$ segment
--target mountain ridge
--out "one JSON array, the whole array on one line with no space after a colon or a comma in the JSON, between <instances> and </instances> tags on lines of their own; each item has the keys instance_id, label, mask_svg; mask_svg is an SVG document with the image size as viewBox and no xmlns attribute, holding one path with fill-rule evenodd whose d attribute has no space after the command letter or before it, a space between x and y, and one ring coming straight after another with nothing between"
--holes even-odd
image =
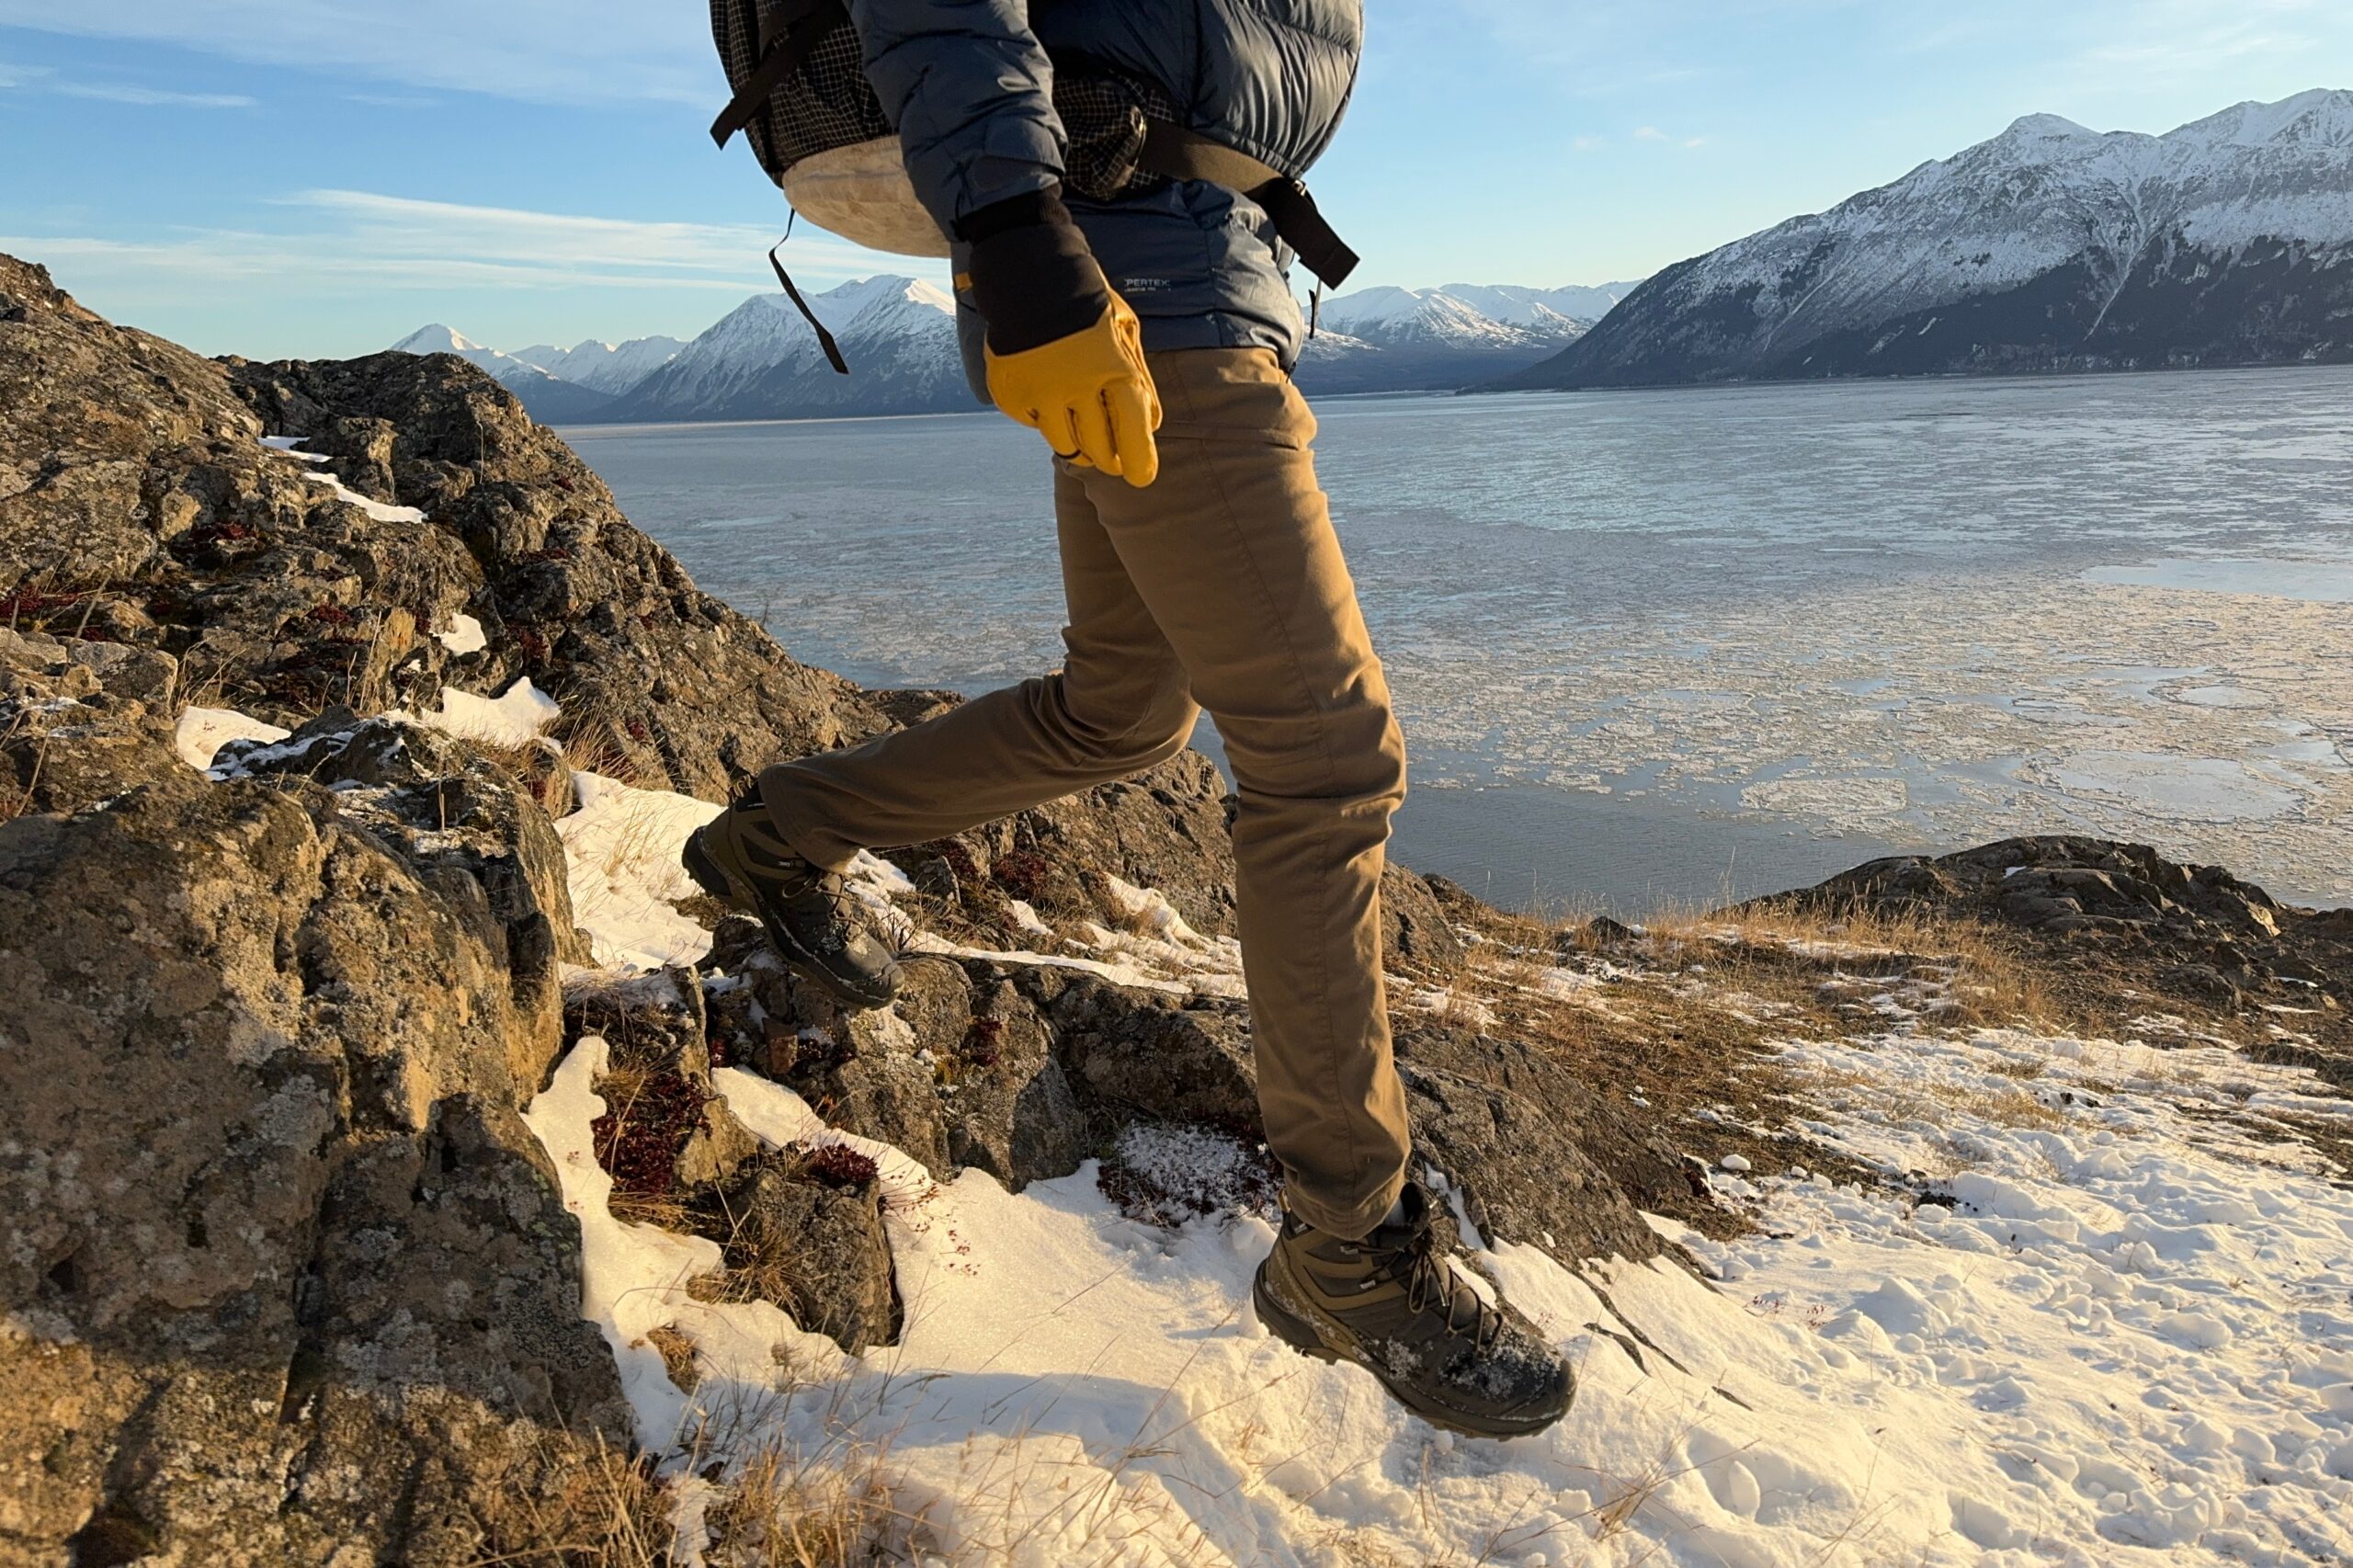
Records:
<instances>
[{"instance_id":1,"label":"mountain ridge","mask_svg":"<svg viewBox=\"0 0 2353 1568\"><path fill-rule=\"evenodd\" d=\"M975 406L962 373L950 295L930 282L894 274L879 274L807 296L853 368L848 379L832 371L800 312L780 293L753 294L689 341L655 336L611 343L591 337L568 349L546 343L507 353L436 323L392 346L402 352L455 352L499 380L545 422L676 422L967 411ZM1433 289L1372 288L1324 301L1297 373L1303 388L1318 393L1451 390L1528 368L1573 340L1635 285L1616 282L1596 288L1457 284Z\"/></svg>"},{"instance_id":2,"label":"mountain ridge","mask_svg":"<svg viewBox=\"0 0 2353 1568\"><path fill-rule=\"evenodd\" d=\"M1497 381L1497 388L1583 388L1724 381L2290 362L2353 358L2353 92L2317 90L2272 104L2241 103L2163 134L2094 131L2055 115L2023 116L1994 137L1818 213L1801 216L1667 268L1631 294L1596 331L1540 365Z\"/></svg>"}]
</instances>

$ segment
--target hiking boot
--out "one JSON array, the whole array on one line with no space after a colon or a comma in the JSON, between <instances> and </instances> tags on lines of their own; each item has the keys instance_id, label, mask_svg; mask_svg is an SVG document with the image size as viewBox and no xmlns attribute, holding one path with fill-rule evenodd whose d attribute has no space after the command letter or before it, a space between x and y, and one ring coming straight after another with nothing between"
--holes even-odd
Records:
<instances>
[{"instance_id":1,"label":"hiking boot","mask_svg":"<svg viewBox=\"0 0 2353 1568\"><path fill-rule=\"evenodd\" d=\"M1273 1252L1258 1271L1253 1296L1259 1319L1276 1336L1311 1357L1357 1364L1372 1374L1405 1407L1434 1425L1473 1437L1502 1438L1539 1432L1564 1415L1574 1395L1574 1379L1566 1362L1525 1316L1507 1305L1491 1305L1465 1278L1453 1256L1460 1233L1418 1183L1409 1183L1402 1198L1402 1215L1358 1241L1316 1230L1288 1211Z\"/></svg>"},{"instance_id":2,"label":"hiking boot","mask_svg":"<svg viewBox=\"0 0 2353 1568\"><path fill-rule=\"evenodd\" d=\"M857 901L839 875L826 872L795 852L775 830L755 784L721 814L690 835L680 857L683 867L699 886L730 908L760 918L771 947L792 971L857 1010L887 1006L898 994L901 973L890 949L871 933Z\"/></svg>"}]
</instances>

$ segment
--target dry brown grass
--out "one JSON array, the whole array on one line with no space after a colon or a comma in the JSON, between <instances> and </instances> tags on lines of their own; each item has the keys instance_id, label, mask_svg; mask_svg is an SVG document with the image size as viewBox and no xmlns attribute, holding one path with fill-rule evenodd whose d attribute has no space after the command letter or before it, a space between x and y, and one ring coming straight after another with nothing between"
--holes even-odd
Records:
<instances>
[{"instance_id":1,"label":"dry brown grass","mask_svg":"<svg viewBox=\"0 0 2353 1568\"><path fill-rule=\"evenodd\" d=\"M907 1540L921 1521L898 1508L883 1469L884 1449L843 1439L824 1441L806 1451L772 1443L725 1467L688 1463L688 1473L720 1475L702 1514L706 1561L713 1568L841 1568L906 1561L887 1544ZM527 1465L473 1489L475 1522L482 1542L470 1562L476 1568L674 1568L680 1483L657 1478L649 1460L626 1457L600 1440L588 1445L558 1438Z\"/></svg>"},{"instance_id":2,"label":"dry brown grass","mask_svg":"<svg viewBox=\"0 0 2353 1568\"><path fill-rule=\"evenodd\" d=\"M1901 992L1907 982L1919 1001L1935 1003L1932 1021L1944 1026L2020 1026L2043 1030L2078 1030L2094 1021L2067 999L2017 934L1979 921L1852 903L1837 905L1810 901L1748 905L1717 912L1668 910L1644 924L1651 951L1659 961L1702 968L1762 995L1795 1005L1806 1001L1800 989L1840 973L1900 983L1881 988Z\"/></svg>"},{"instance_id":3,"label":"dry brown grass","mask_svg":"<svg viewBox=\"0 0 2353 1568\"><path fill-rule=\"evenodd\" d=\"M846 1568L851 1564L904 1561L894 1552L885 1556L882 1542L909 1534L922 1520L900 1508L882 1470L884 1449L844 1441L822 1446L813 1455L766 1447L733 1474L726 1495L706 1516L712 1536L706 1558L712 1568Z\"/></svg>"},{"instance_id":4,"label":"dry brown grass","mask_svg":"<svg viewBox=\"0 0 2353 1568\"><path fill-rule=\"evenodd\" d=\"M672 785L640 706L612 687L569 683L558 696L563 710L550 734L574 770L592 772L636 788L666 789Z\"/></svg>"},{"instance_id":5,"label":"dry brown grass","mask_svg":"<svg viewBox=\"0 0 2353 1568\"><path fill-rule=\"evenodd\" d=\"M1710 1154L1739 1152L1768 1174L1799 1164L1840 1180L1875 1181L1873 1173L1795 1134L1755 1134L1743 1129L1786 1127L1826 1096L1863 1087L1861 1074L1836 1085L1790 1068L1781 1048L1789 1040L1838 1040L1879 1034L1908 1017L1931 1031L2018 1025L2043 1032L2097 1033L2097 1015L2071 1002L2065 979L2036 962L2031 946L2012 933L1972 921L1862 908L1790 904L1712 911L1665 907L1632 928L1578 915L1574 924L1483 911L1455 911L1483 937L1433 1013L1427 995L1400 1016L1404 1026L1472 1027L1523 1041L1563 1062L1606 1094L1637 1102L1662 1125L1706 1124ZM1918 1119L1935 1120L1961 1111L2004 1126L2063 1127L2067 1116L2020 1089L1978 1094L1967 1103L1923 1101ZM1677 1213L1704 1230L1724 1225L1722 1214ZM2023 1084L2038 1070L2022 1064L2006 1074Z\"/></svg>"},{"instance_id":6,"label":"dry brown grass","mask_svg":"<svg viewBox=\"0 0 2353 1568\"><path fill-rule=\"evenodd\" d=\"M507 773L522 783L526 792L551 816L567 815L577 805L570 769L562 750L551 743L538 741L515 744L476 736L458 737L467 750Z\"/></svg>"},{"instance_id":7,"label":"dry brown grass","mask_svg":"<svg viewBox=\"0 0 2353 1568\"><path fill-rule=\"evenodd\" d=\"M483 1538L472 1568L672 1568L674 1535L669 1491L654 1476L649 1462L617 1452L600 1438L591 1445L564 1444L563 1451L538 1454L531 1472L474 1488L475 1522Z\"/></svg>"}]
</instances>

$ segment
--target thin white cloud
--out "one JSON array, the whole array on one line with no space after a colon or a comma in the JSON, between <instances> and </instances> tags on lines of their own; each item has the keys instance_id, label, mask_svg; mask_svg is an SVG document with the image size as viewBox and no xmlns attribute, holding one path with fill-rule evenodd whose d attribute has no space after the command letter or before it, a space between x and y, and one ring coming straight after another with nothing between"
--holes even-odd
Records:
<instances>
[{"instance_id":1,"label":"thin white cloud","mask_svg":"<svg viewBox=\"0 0 2353 1568\"><path fill-rule=\"evenodd\" d=\"M284 197L278 204L300 218L286 233L235 228L179 230L135 239L86 235L0 234L0 251L70 267L75 277L140 299L200 301L227 286L303 299L347 296L356 289L554 290L590 288L749 293L768 278L764 254L779 231L764 227L645 222L428 201L362 191L314 190ZM885 270L885 259L826 237L796 238L787 253L790 264L816 282Z\"/></svg>"},{"instance_id":2,"label":"thin white cloud","mask_svg":"<svg viewBox=\"0 0 2353 1568\"><path fill-rule=\"evenodd\" d=\"M655 100L716 104L726 97L724 80L698 6L625 0L404 0L397 4L356 4L349 0L117 0L63 5L55 0L0 0L0 25L76 36L167 44L247 62L327 70L408 86L473 91L535 102Z\"/></svg>"},{"instance_id":3,"label":"thin white cloud","mask_svg":"<svg viewBox=\"0 0 2353 1568\"><path fill-rule=\"evenodd\" d=\"M131 85L66 82L58 85L55 90L63 96L137 106L176 107L222 109L243 109L259 107L256 98L241 95L188 93L155 89Z\"/></svg>"}]
</instances>

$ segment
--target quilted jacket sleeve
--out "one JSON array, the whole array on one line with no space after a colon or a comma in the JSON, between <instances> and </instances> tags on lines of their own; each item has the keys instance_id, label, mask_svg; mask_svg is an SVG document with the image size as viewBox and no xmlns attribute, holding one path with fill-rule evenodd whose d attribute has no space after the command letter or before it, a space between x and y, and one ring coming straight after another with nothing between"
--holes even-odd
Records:
<instances>
[{"instance_id":1,"label":"quilted jacket sleeve","mask_svg":"<svg viewBox=\"0 0 2353 1568\"><path fill-rule=\"evenodd\" d=\"M994 202L1046 188L1062 177L1066 138L1051 101L1051 66L1028 27L1025 0L849 0L849 11L862 44L867 72L883 108L896 125L913 187L943 229L953 233L960 219Z\"/></svg>"}]
</instances>

